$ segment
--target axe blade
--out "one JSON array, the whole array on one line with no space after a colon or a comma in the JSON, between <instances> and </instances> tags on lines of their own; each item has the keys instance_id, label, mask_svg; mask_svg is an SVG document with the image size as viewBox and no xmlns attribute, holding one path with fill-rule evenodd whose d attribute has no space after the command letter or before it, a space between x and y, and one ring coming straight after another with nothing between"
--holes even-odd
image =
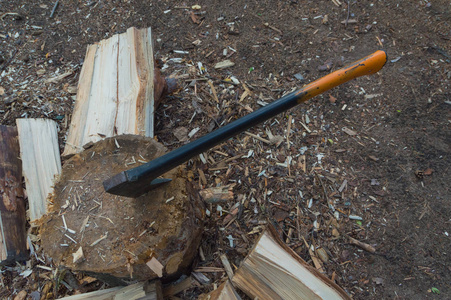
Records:
<instances>
[{"instance_id":1,"label":"axe blade","mask_svg":"<svg viewBox=\"0 0 451 300\"><path fill-rule=\"evenodd\" d=\"M126 172L122 172L104 181L103 184L106 192L116 195L132 198L136 198L154 189L159 187L172 181L172 179L160 178L154 179L149 182L146 180L140 180L130 181L127 177Z\"/></svg>"}]
</instances>

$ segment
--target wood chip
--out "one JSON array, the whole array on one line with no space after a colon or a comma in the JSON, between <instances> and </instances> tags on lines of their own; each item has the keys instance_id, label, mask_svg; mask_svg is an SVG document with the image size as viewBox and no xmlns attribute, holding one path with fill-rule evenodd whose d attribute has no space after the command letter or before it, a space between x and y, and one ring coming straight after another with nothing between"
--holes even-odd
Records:
<instances>
[{"instance_id":1,"label":"wood chip","mask_svg":"<svg viewBox=\"0 0 451 300\"><path fill-rule=\"evenodd\" d=\"M87 216L84 220L80 229L80 233L83 233L84 229L85 231L86 225L87 225L89 220L89 216Z\"/></svg>"},{"instance_id":2,"label":"wood chip","mask_svg":"<svg viewBox=\"0 0 451 300\"><path fill-rule=\"evenodd\" d=\"M308 127L308 126L301 122L300 123L308 133L311 133L311 131Z\"/></svg>"},{"instance_id":3,"label":"wood chip","mask_svg":"<svg viewBox=\"0 0 451 300\"><path fill-rule=\"evenodd\" d=\"M74 71L70 70L64 73L48 79L44 81L47 83L54 83L59 81L73 74L73 72Z\"/></svg>"},{"instance_id":4,"label":"wood chip","mask_svg":"<svg viewBox=\"0 0 451 300\"><path fill-rule=\"evenodd\" d=\"M82 261L84 259L84 255L83 252L82 247L79 247L79 248L76 252L72 254L73 256L73 263L75 264Z\"/></svg>"},{"instance_id":5,"label":"wood chip","mask_svg":"<svg viewBox=\"0 0 451 300\"><path fill-rule=\"evenodd\" d=\"M259 136L252 133L246 131L245 134L250 136L263 142L269 145L272 143L270 141Z\"/></svg>"},{"instance_id":6,"label":"wood chip","mask_svg":"<svg viewBox=\"0 0 451 300\"><path fill-rule=\"evenodd\" d=\"M204 173L202 169L198 169L199 177L201 184L205 186L206 184L207 186L207 180Z\"/></svg>"},{"instance_id":7,"label":"wood chip","mask_svg":"<svg viewBox=\"0 0 451 300\"><path fill-rule=\"evenodd\" d=\"M146 264L157 276L161 278L163 275L163 270L164 266L154 257L152 257Z\"/></svg>"},{"instance_id":8,"label":"wood chip","mask_svg":"<svg viewBox=\"0 0 451 300\"><path fill-rule=\"evenodd\" d=\"M20 291L15 297L14 300L25 300L27 296L27 292L24 290Z\"/></svg>"},{"instance_id":9,"label":"wood chip","mask_svg":"<svg viewBox=\"0 0 451 300\"><path fill-rule=\"evenodd\" d=\"M229 185L218 187L213 187L201 190L199 193L205 202L209 203L213 203L226 202L233 199L234 196L233 191L235 184L231 184Z\"/></svg>"},{"instance_id":10,"label":"wood chip","mask_svg":"<svg viewBox=\"0 0 451 300\"><path fill-rule=\"evenodd\" d=\"M192 11L191 10L190 17L191 19L194 24L200 24L201 22L199 17Z\"/></svg>"},{"instance_id":11,"label":"wood chip","mask_svg":"<svg viewBox=\"0 0 451 300\"><path fill-rule=\"evenodd\" d=\"M219 103L219 99L218 98L217 93L212 80L208 80L208 83L212 91L213 97L216 102Z\"/></svg>"},{"instance_id":12,"label":"wood chip","mask_svg":"<svg viewBox=\"0 0 451 300\"><path fill-rule=\"evenodd\" d=\"M92 247L96 245L103 240L107 238L108 234L108 231L106 234L95 241L90 245Z\"/></svg>"},{"instance_id":13,"label":"wood chip","mask_svg":"<svg viewBox=\"0 0 451 300\"><path fill-rule=\"evenodd\" d=\"M376 161L380 160L376 157L371 155L369 156L368 156L371 160Z\"/></svg>"},{"instance_id":14,"label":"wood chip","mask_svg":"<svg viewBox=\"0 0 451 300\"><path fill-rule=\"evenodd\" d=\"M354 131L346 127L345 127L341 130L347 134L351 136L353 136L357 135L357 132Z\"/></svg>"},{"instance_id":15,"label":"wood chip","mask_svg":"<svg viewBox=\"0 0 451 300\"><path fill-rule=\"evenodd\" d=\"M216 69L222 69L234 66L236 64L229 60L225 60L223 61L218 63L213 67Z\"/></svg>"},{"instance_id":16,"label":"wood chip","mask_svg":"<svg viewBox=\"0 0 451 300\"><path fill-rule=\"evenodd\" d=\"M282 31L275 27L271 25L268 24L270 23L264 23L265 26L271 29L276 31L281 34L283 34Z\"/></svg>"},{"instance_id":17,"label":"wood chip","mask_svg":"<svg viewBox=\"0 0 451 300\"><path fill-rule=\"evenodd\" d=\"M222 263L230 280L232 280L234 273L229 261L226 255L225 254L221 254L220 257Z\"/></svg>"},{"instance_id":18,"label":"wood chip","mask_svg":"<svg viewBox=\"0 0 451 300\"><path fill-rule=\"evenodd\" d=\"M203 274L199 272L191 272L192 276L200 283L203 285L207 285L211 282L209 278Z\"/></svg>"},{"instance_id":19,"label":"wood chip","mask_svg":"<svg viewBox=\"0 0 451 300\"><path fill-rule=\"evenodd\" d=\"M325 272L322 261L318 258L312 248L314 247L312 246L311 246L307 249L309 249L309 254L315 267L319 272L324 274Z\"/></svg>"},{"instance_id":20,"label":"wood chip","mask_svg":"<svg viewBox=\"0 0 451 300\"><path fill-rule=\"evenodd\" d=\"M339 189L340 194L346 187L347 185L347 180L345 179Z\"/></svg>"},{"instance_id":21,"label":"wood chip","mask_svg":"<svg viewBox=\"0 0 451 300\"><path fill-rule=\"evenodd\" d=\"M348 19L350 20L345 20L341 21L341 24L347 25L345 24L356 24L359 22L355 19Z\"/></svg>"},{"instance_id":22,"label":"wood chip","mask_svg":"<svg viewBox=\"0 0 451 300\"><path fill-rule=\"evenodd\" d=\"M371 253L375 253L376 251L376 249L372 246L368 244L357 240L351 237L348 237L351 245L352 244L355 245Z\"/></svg>"}]
</instances>

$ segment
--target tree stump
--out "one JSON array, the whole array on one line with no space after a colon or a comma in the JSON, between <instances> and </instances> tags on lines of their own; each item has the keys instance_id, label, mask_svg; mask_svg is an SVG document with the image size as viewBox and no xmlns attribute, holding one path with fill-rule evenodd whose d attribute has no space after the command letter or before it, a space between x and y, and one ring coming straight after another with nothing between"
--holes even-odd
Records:
<instances>
[{"instance_id":1,"label":"tree stump","mask_svg":"<svg viewBox=\"0 0 451 300\"><path fill-rule=\"evenodd\" d=\"M167 172L164 177L171 178L171 182L135 199L108 194L104 190L102 183L106 179L115 174L147 162L163 154L167 150L153 139L134 135L124 135L106 139L67 160L63 167L60 180L56 183L54 193L50 200L53 204L48 215L42 218L41 235L43 251L58 265L62 265L77 271L84 271L104 280L110 278L147 280L159 277L171 278L178 275L189 267L196 253L201 238L204 215L204 205L191 189L180 168ZM149 268L155 263L162 266L162 275L158 276L154 269Z\"/></svg>"}]
</instances>

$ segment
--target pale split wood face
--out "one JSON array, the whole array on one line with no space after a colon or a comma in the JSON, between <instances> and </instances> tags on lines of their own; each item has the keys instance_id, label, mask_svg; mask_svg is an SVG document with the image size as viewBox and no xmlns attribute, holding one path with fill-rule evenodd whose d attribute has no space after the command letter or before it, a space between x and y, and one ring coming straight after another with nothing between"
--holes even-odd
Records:
<instances>
[{"instance_id":1,"label":"pale split wood face","mask_svg":"<svg viewBox=\"0 0 451 300\"><path fill-rule=\"evenodd\" d=\"M77 96L66 145L62 156L70 156L83 150L83 146L92 142L96 142L105 138L123 134L132 134L153 137L154 133L154 111L161 97L167 89L166 82L155 66L152 39L151 28L138 29L131 27L124 33L115 35L98 43L88 46L84 63L80 75Z\"/></svg>"}]
</instances>

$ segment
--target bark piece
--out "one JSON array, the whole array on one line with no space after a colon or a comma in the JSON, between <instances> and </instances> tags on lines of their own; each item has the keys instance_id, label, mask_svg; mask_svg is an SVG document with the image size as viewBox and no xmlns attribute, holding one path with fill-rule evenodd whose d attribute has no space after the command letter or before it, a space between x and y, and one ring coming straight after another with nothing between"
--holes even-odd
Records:
<instances>
[{"instance_id":1,"label":"bark piece","mask_svg":"<svg viewBox=\"0 0 451 300\"><path fill-rule=\"evenodd\" d=\"M65 162L60 179L56 184L52 200L54 204L52 211L42 220L41 233L42 247L47 255L52 258L56 265L62 265L77 271L83 271L104 281L111 282L115 279L123 280L131 278L141 280L155 279L159 276L145 264L154 257L163 265L163 278L178 276L183 271L189 267L196 253L201 238L204 215L203 203L190 188L182 172L176 169L165 174L165 178L172 178L171 182L135 199L105 193L102 182L112 175L142 164L164 154L166 149L153 139L135 135L123 135L102 140L86 150L73 156ZM84 259L74 264L72 253L76 252L79 247L83 249ZM62 213L68 229L77 229L70 232L64 228ZM69 245L61 248L62 243ZM173 197L173 201L165 201ZM83 226L83 232L78 231Z\"/></svg>"},{"instance_id":2,"label":"bark piece","mask_svg":"<svg viewBox=\"0 0 451 300\"><path fill-rule=\"evenodd\" d=\"M241 300L241 298L235 290L230 280L226 280L225 282L220 285L217 289L207 294L200 295L199 300Z\"/></svg>"},{"instance_id":3,"label":"bark piece","mask_svg":"<svg viewBox=\"0 0 451 300\"><path fill-rule=\"evenodd\" d=\"M61 163L58 143L57 124L53 120L45 119L16 119L18 131L22 164L28 198L30 214L30 219L32 222L41 218L47 211L47 197L53 191L53 187L56 176L61 173Z\"/></svg>"},{"instance_id":4,"label":"bark piece","mask_svg":"<svg viewBox=\"0 0 451 300\"><path fill-rule=\"evenodd\" d=\"M376 249L372 246L368 244L357 240L351 237L348 237L351 244L358 246L363 249L371 253L375 253L376 251Z\"/></svg>"},{"instance_id":5,"label":"bark piece","mask_svg":"<svg viewBox=\"0 0 451 300\"><path fill-rule=\"evenodd\" d=\"M26 219L24 198L22 186L22 173L21 162L19 158L19 146L17 134L17 129L14 127L0 125L0 230L0 264L7 263L14 261L25 261L28 257L28 253L26 245L26 231L25 229Z\"/></svg>"},{"instance_id":6,"label":"bark piece","mask_svg":"<svg viewBox=\"0 0 451 300\"><path fill-rule=\"evenodd\" d=\"M304 261L291 249L280 240L276 231L272 226L268 226L268 228L264 231L254 247L236 272L233 278L233 283L253 299L257 297L261 300L294 299L351 299L341 288Z\"/></svg>"},{"instance_id":7,"label":"bark piece","mask_svg":"<svg viewBox=\"0 0 451 300\"><path fill-rule=\"evenodd\" d=\"M154 133L154 109L157 105L162 94L166 87L166 82L155 67L152 44L151 28L137 30L139 29L131 27L124 33L115 35L98 43L88 46L78 85L78 90L76 103L63 156L70 156L83 150L83 146L91 142L96 142L104 138L122 134L134 134L153 137Z\"/></svg>"}]
</instances>

